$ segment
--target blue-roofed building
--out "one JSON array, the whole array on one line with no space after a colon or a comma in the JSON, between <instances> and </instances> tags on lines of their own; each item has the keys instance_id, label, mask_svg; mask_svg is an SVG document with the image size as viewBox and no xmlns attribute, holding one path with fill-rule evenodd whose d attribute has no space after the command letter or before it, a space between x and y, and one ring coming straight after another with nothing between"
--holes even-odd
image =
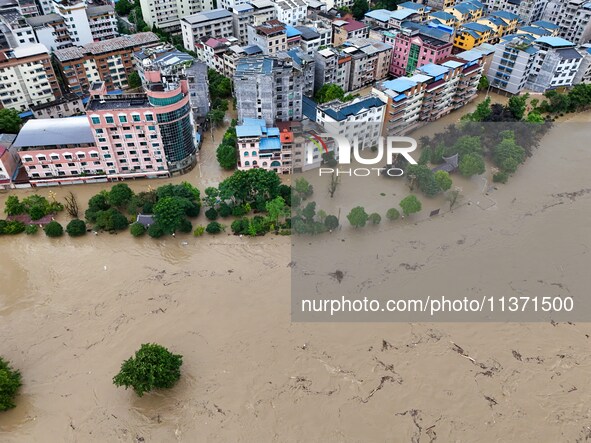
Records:
<instances>
[{"instance_id":1,"label":"blue-roofed building","mask_svg":"<svg viewBox=\"0 0 591 443\"><path fill-rule=\"evenodd\" d=\"M361 149L370 148L377 145L382 131L382 124L386 103L376 94L359 97L349 102L343 102L339 100L335 100L325 103L316 105L316 122L324 127L328 132L345 136L352 144L356 138Z\"/></svg>"},{"instance_id":2,"label":"blue-roofed building","mask_svg":"<svg viewBox=\"0 0 591 443\"><path fill-rule=\"evenodd\" d=\"M256 168L260 168L274 171L278 173L287 173L291 172L292 163L291 154L291 146L282 146L281 135L279 128L267 126L265 120L250 118L245 118L241 125L236 126L237 145L238 155L238 170L246 170Z\"/></svg>"}]
</instances>

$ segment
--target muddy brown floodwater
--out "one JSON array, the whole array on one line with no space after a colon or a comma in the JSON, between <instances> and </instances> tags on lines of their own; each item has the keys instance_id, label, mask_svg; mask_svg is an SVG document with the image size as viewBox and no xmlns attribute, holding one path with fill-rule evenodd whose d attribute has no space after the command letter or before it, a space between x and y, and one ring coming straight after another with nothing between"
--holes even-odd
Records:
<instances>
[{"instance_id":1,"label":"muddy brown floodwater","mask_svg":"<svg viewBox=\"0 0 591 443\"><path fill-rule=\"evenodd\" d=\"M590 323L460 323L346 323L291 323L290 310L290 237L239 238L227 235L197 238L183 236L157 241L148 238L134 239L127 233L51 240L43 236L1 237L2 265L0 269L0 353L22 371L24 384L15 409L0 415L0 442L189 442L212 441L259 442L453 442L580 442L591 439ZM417 284L417 290L440 290L442 280L450 291L461 287L446 276L459 272L469 275L469 285L486 284L494 273L499 287L536 290L539 281L516 281L513 269L528 260L544 283L564 285L578 297L588 297L591 195L589 144L573 126L558 125L549 133L536 153L505 186L491 192L492 205L465 205L439 219L416 223L409 220L363 233L396 248L391 262L421 263L410 279L402 275L406 285ZM122 362L144 342L157 342L184 356L181 381L172 390L136 397L133 392L113 387L111 380ZM481 179L465 183L466 200L477 202ZM98 186L71 187L83 202ZM202 188L207 186L196 169L186 178ZM334 205L346 207L345 182ZM492 258L503 259L510 261L497 268L490 266ZM164 182L131 182L135 189ZM575 116L580 121L589 122L589 114Z\"/></svg>"}]
</instances>

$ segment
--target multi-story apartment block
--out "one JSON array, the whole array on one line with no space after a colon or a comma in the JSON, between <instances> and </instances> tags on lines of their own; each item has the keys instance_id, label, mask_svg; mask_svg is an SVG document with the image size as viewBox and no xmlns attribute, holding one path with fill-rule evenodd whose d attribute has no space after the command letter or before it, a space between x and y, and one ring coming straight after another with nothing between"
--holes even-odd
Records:
<instances>
[{"instance_id":1,"label":"multi-story apartment block","mask_svg":"<svg viewBox=\"0 0 591 443\"><path fill-rule=\"evenodd\" d=\"M549 89L573 86L584 57L575 49L575 44L559 37L541 37L535 40L531 35L525 34L508 36L495 46L495 53L488 72L488 76L492 87L511 94L517 94L526 89L536 92L543 92Z\"/></svg>"},{"instance_id":2,"label":"multi-story apartment block","mask_svg":"<svg viewBox=\"0 0 591 443\"><path fill-rule=\"evenodd\" d=\"M135 68L139 75L142 83L146 83L146 71L159 70L162 74L167 75L175 74L184 68L193 65L194 59L192 56L184 52L178 50L170 44L163 44L157 46L145 47L133 54L133 60Z\"/></svg>"},{"instance_id":3,"label":"multi-story apartment block","mask_svg":"<svg viewBox=\"0 0 591 443\"><path fill-rule=\"evenodd\" d=\"M493 30L493 34L489 43L497 43L502 36L513 33L517 28L519 21L519 16L515 14L505 11L498 11L477 20L477 23L484 24Z\"/></svg>"},{"instance_id":4,"label":"multi-story apartment block","mask_svg":"<svg viewBox=\"0 0 591 443\"><path fill-rule=\"evenodd\" d=\"M296 26L296 28L301 34L301 39L300 43L304 52L313 57L316 52L322 47L326 47L332 44L332 27L328 26L323 21L316 21L314 22L305 22L307 25Z\"/></svg>"},{"instance_id":5,"label":"multi-story apartment block","mask_svg":"<svg viewBox=\"0 0 591 443\"><path fill-rule=\"evenodd\" d=\"M33 43L37 43L32 27L28 24L17 8L1 9L0 12L0 50L12 49L22 45Z\"/></svg>"},{"instance_id":6,"label":"multi-story apartment block","mask_svg":"<svg viewBox=\"0 0 591 443\"><path fill-rule=\"evenodd\" d=\"M460 25L458 21L454 15L449 13L442 10L435 10L430 13L428 18L432 22L442 25L450 27L455 28Z\"/></svg>"},{"instance_id":7,"label":"multi-story apartment block","mask_svg":"<svg viewBox=\"0 0 591 443\"><path fill-rule=\"evenodd\" d=\"M495 35L493 29L486 25L475 22L469 22L460 26L455 36L453 46L459 50L469 50L484 43L491 41Z\"/></svg>"},{"instance_id":8,"label":"multi-story apartment block","mask_svg":"<svg viewBox=\"0 0 591 443\"><path fill-rule=\"evenodd\" d=\"M407 133L425 122L433 121L455 109L459 109L476 97L477 87L483 71L483 56L481 52L474 50L452 56L442 63L424 65L420 68L410 77L402 77L380 83L374 89L387 104L384 121L384 132L391 135Z\"/></svg>"},{"instance_id":9,"label":"multi-story apartment block","mask_svg":"<svg viewBox=\"0 0 591 443\"><path fill-rule=\"evenodd\" d=\"M277 121L298 120L302 118L302 99L304 83L301 78L301 73L293 67L293 63L288 59L283 59L267 56L255 56L238 59L234 81L234 88L239 121L249 118L263 119L268 125L272 125Z\"/></svg>"},{"instance_id":10,"label":"multi-story apartment block","mask_svg":"<svg viewBox=\"0 0 591 443\"><path fill-rule=\"evenodd\" d=\"M344 90L348 90L350 78L352 57L350 55L331 47L316 51L315 58L315 90L319 89L325 84L335 84L339 86Z\"/></svg>"},{"instance_id":11,"label":"multi-story apartment block","mask_svg":"<svg viewBox=\"0 0 591 443\"><path fill-rule=\"evenodd\" d=\"M581 64L583 60L583 56L575 49L575 45L569 41L559 37L542 37L535 40L534 44L538 50L536 54L536 58L533 67L525 85L526 89L536 92L545 92L546 90L561 87L568 87L573 85Z\"/></svg>"},{"instance_id":12,"label":"multi-story apartment block","mask_svg":"<svg viewBox=\"0 0 591 443\"><path fill-rule=\"evenodd\" d=\"M392 47L387 44L363 38L355 38L346 41L342 48L343 52L351 56L351 72L349 76L349 83L347 91L353 91L372 83L383 79L387 77L391 63L392 53Z\"/></svg>"},{"instance_id":13,"label":"multi-story apartment block","mask_svg":"<svg viewBox=\"0 0 591 443\"><path fill-rule=\"evenodd\" d=\"M335 20L332 22L333 42L332 42L334 46L340 46L346 41L353 38L367 38L369 35L369 26L366 24L352 19L350 20Z\"/></svg>"},{"instance_id":14,"label":"multi-story apartment block","mask_svg":"<svg viewBox=\"0 0 591 443\"><path fill-rule=\"evenodd\" d=\"M9 50L0 52L0 102L2 107L24 111L35 105L50 102L61 96L61 91L46 48L42 45L37 43L25 45Z\"/></svg>"},{"instance_id":15,"label":"multi-story apartment block","mask_svg":"<svg viewBox=\"0 0 591 443\"><path fill-rule=\"evenodd\" d=\"M482 17L485 13L486 9L483 4L475 0L467 0L461 3L458 3L451 7L445 9L445 12L451 14L456 18L458 25L474 21Z\"/></svg>"},{"instance_id":16,"label":"multi-story apartment block","mask_svg":"<svg viewBox=\"0 0 591 443\"><path fill-rule=\"evenodd\" d=\"M282 22L289 25L294 26L303 22L307 15L307 4L302 0L276 0L275 3L277 19Z\"/></svg>"},{"instance_id":17,"label":"multi-story apartment block","mask_svg":"<svg viewBox=\"0 0 591 443\"><path fill-rule=\"evenodd\" d=\"M258 26L248 25L248 41L249 45L256 45L260 47L264 54L272 55L288 49L288 30L285 24L277 20L270 20Z\"/></svg>"},{"instance_id":18,"label":"multi-story apartment block","mask_svg":"<svg viewBox=\"0 0 591 443\"><path fill-rule=\"evenodd\" d=\"M60 13L53 13L27 19L28 23L33 29L39 43L44 44L50 51L73 46L78 46L93 42L114 38L118 36L117 25L114 8L110 5L86 7L85 2L80 2L75 5L71 6L60 3L60 7L55 9ZM77 22L71 22L72 17Z\"/></svg>"},{"instance_id":19,"label":"multi-story apartment block","mask_svg":"<svg viewBox=\"0 0 591 443\"><path fill-rule=\"evenodd\" d=\"M394 37L393 50L392 58L390 68L390 74L397 76L401 76L410 74L414 72L416 68L429 63L438 63L450 55L453 47L452 43L433 37L423 32L426 28L422 27L418 29L404 29Z\"/></svg>"},{"instance_id":20,"label":"multi-story apartment block","mask_svg":"<svg viewBox=\"0 0 591 443\"><path fill-rule=\"evenodd\" d=\"M256 168L260 168L273 171L282 174L286 174L292 171L292 153L291 146L287 143L283 144L282 139L289 143L289 138L285 132L282 137L279 129L275 127L268 127L265 120L259 119L245 118L240 125L236 126L236 130L238 155L238 170L246 170Z\"/></svg>"},{"instance_id":21,"label":"multi-story apartment block","mask_svg":"<svg viewBox=\"0 0 591 443\"><path fill-rule=\"evenodd\" d=\"M432 9L427 5L411 1L407 1L402 3L398 4L398 10L410 10L420 15L419 21L425 21Z\"/></svg>"},{"instance_id":22,"label":"multi-story apartment block","mask_svg":"<svg viewBox=\"0 0 591 443\"><path fill-rule=\"evenodd\" d=\"M198 40L204 37L225 38L233 36L233 25L234 21L232 12L225 9L217 9L206 11L181 18L181 27L183 42L185 49L193 51Z\"/></svg>"},{"instance_id":23,"label":"multi-story apartment block","mask_svg":"<svg viewBox=\"0 0 591 443\"><path fill-rule=\"evenodd\" d=\"M16 138L16 134L0 134L0 189L6 190L14 187L13 183L18 174L19 166L19 158L17 148L13 146L13 143Z\"/></svg>"},{"instance_id":24,"label":"multi-story apartment block","mask_svg":"<svg viewBox=\"0 0 591 443\"><path fill-rule=\"evenodd\" d=\"M248 25L258 26L267 21L275 19L277 15L275 5L268 0L252 0L251 2L239 4L229 8L233 14L233 23L234 35L238 40L240 44L247 44L248 40Z\"/></svg>"},{"instance_id":25,"label":"multi-story apartment block","mask_svg":"<svg viewBox=\"0 0 591 443\"><path fill-rule=\"evenodd\" d=\"M314 92L315 72L315 61L313 57L305 53L299 47L285 52L281 52L277 54L277 58L285 58L287 57L291 60L294 70L299 71L299 77L303 85L302 91L305 96L313 96Z\"/></svg>"},{"instance_id":26,"label":"multi-story apartment block","mask_svg":"<svg viewBox=\"0 0 591 443\"><path fill-rule=\"evenodd\" d=\"M386 104L377 94L369 94L347 102L336 100L321 104L316 104L311 100L307 98L306 115L330 133L343 135L352 143L357 142L360 150L377 146L379 138L382 133L382 125Z\"/></svg>"},{"instance_id":27,"label":"multi-story apartment block","mask_svg":"<svg viewBox=\"0 0 591 443\"><path fill-rule=\"evenodd\" d=\"M579 48L579 51L583 57L581 64L577 73L575 77L574 84L585 83L591 83L591 44L586 44Z\"/></svg>"},{"instance_id":28,"label":"multi-story apartment block","mask_svg":"<svg viewBox=\"0 0 591 443\"><path fill-rule=\"evenodd\" d=\"M518 15L522 23L526 25L541 19L548 0L482 0L481 2L486 7L489 12L498 11L503 11Z\"/></svg>"},{"instance_id":29,"label":"multi-story apartment block","mask_svg":"<svg viewBox=\"0 0 591 443\"><path fill-rule=\"evenodd\" d=\"M180 19L197 14L203 11L209 11L214 9L214 5L213 0L140 0L141 9L144 21L151 27L155 26L158 28L163 29L169 32L177 32L180 28L182 24Z\"/></svg>"},{"instance_id":30,"label":"multi-story apartment block","mask_svg":"<svg viewBox=\"0 0 591 443\"><path fill-rule=\"evenodd\" d=\"M37 105L31 106L31 110L33 113L34 118L41 119L70 117L84 113L84 105L81 97L75 94L70 93L64 95L53 101Z\"/></svg>"},{"instance_id":31,"label":"multi-story apartment block","mask_svg":"<svg viewBox=\"0 0 591 443\"><path fill-rule=\"evenodd\" d=\"M516 34L528 34L535 38L546 36L557 36L559 31L559 26L549 22L540 20L540 21L533 22L529 25L519 27L516 32Z\"/></svg>"},{"instance_id":32,"label":"multi-story apartment block","mask_svg":"<svg viewBox=\"0 0 591 443\"><path fill-rule=\"evenodd\" d=\"M580 45L589 41L591 37L591 3L587 0L550 0L547 5L544 12L543 19L559 25L559 36Z\"/></svg>"},{"instance_id":33,"label":"multi-story apartment block","mask_svg":"<svg viewBox=\"0 0 591 443\"><path fill-rule=\"evenodd\" d=\"M81 95L88 92L92 83L96 81L104 81L108 90L126 88L128 84L127 77L133 70L133 53L145 47L158 45L161 41L154 33L146 32L129 35L125 35L112 39L80 46L61 49L54 51L54 56L56 60L69 91Z\"/></svg>"}]
</instances>

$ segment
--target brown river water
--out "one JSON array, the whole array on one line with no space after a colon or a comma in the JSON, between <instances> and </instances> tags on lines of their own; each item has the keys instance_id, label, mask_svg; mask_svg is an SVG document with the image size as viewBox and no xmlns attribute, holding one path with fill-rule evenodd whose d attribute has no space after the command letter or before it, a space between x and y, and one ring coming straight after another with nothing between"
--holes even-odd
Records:
<instances>
[{"instance_id":1,"label":"brown river water","mask_svg":"<svg viewBox=\"0 0 591 443\"><path fill-rule=\"evenodd\" d=\"M291 237L240 238L229 235L136 240L126 233L90 235L83 238L48 239L42 234L37 236L0 237L2 264L0 271L0 353L22 371L24 384L15 409L0 415L0 442L199 442L203 441L284 442L579 442L591 440L590 323L291 323ZM547 285L560 285L580 297L588 296L591 201L591 157L583 129L591 114L580 114L571 119L584 123L557 125L509 183L483 196L484 179L454 180L462 189L462 206L438 219L426 220L420 213L408 220L355 232L345 227L348 241L380 244L394 267L402 263L419 264L398 274L401 283L418 291L460 291L467 287L536 292ZM170 391L152 393L140 398L110 382L122 362L144 342L157 342L184 356L181 381ZM385 198L396 203L405 192L403 185L379 183L360 190L343 181L329 212L367 202L368 209L385 211L392 203L379 204L379 197L363 200L368 191L376 195L388 185ZM216 165L212 142L206 142L199 167L174 181L188 180L203 189L226 176ZM365 272L375 280L382 273L377 263L341 260L342 270L356 278ZM83 203L102 186L91 185L52 189L59 199L71 189ZM137 191L166 181L139 181L129 183ZM459 118L452 114L428 129L434 131ZM435 199L427 208L441 207L444 201ZM462 273L461 281L449 277Z\"/></svg>"}]
</instances>

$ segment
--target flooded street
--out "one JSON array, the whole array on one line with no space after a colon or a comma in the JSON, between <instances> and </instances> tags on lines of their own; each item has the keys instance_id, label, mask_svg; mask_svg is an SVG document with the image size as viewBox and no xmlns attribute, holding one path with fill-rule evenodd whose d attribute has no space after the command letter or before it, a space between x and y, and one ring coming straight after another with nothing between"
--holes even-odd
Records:
<instances>
[{"instance_id":1,"label":"flooded street","mask_svg":"<svg viewBox=\"0 0 591 443\"><path fill-rule=\"evenodd\" d=\"M0 353L23 373L23 386L15 409L0 415L0 442L185 442L218 441L252 442L465 441L577 442L591 439L590 323L292 323L290 295L293 256L290 237L241 238L225 234L198 238L186 235L156 240L122 234L53 239L41 235L0 236L2 259L0 270ZM588 124L591 114L580 114L552 129L536 152L507 183L483 197L483 178L453 180L463 188L462 207L427 221L428 209L410 219L354 232L350 227L317 241L329 243L344 236L351 248L359 244L380 249L380 260L342 256L330 269L339 266L352 281L380 285L396 284L408 292L519 291L532 293L555 290L560 284L575 297L587 296L589 286L591 194ZM183 356L182 380L172 389L139 397L111 383L122 362L145 342L156 342ZM326 211L344 213L358 204L383 213L409 192L404 186L384 179L360 188L344 180ZM215 144L206 142L201 154L201 167L169 182L190 181L202 190L229 175L218 168L214 151L225 129L215 132ZM103 184L52 188L60 200L70 189L83 205ZM136 191L165 184L168 180L127 182ZM459 118L454 113L428 129L435 133ZM427 202L427 209L444 207L440 197ZM325 182L315 182L315 196L322 194ZM405 270L400 263L418 265ZM316 274L326 275L320 263ZM293 272L302 272L296 261Z\"/></svg>"}]
</instances>

